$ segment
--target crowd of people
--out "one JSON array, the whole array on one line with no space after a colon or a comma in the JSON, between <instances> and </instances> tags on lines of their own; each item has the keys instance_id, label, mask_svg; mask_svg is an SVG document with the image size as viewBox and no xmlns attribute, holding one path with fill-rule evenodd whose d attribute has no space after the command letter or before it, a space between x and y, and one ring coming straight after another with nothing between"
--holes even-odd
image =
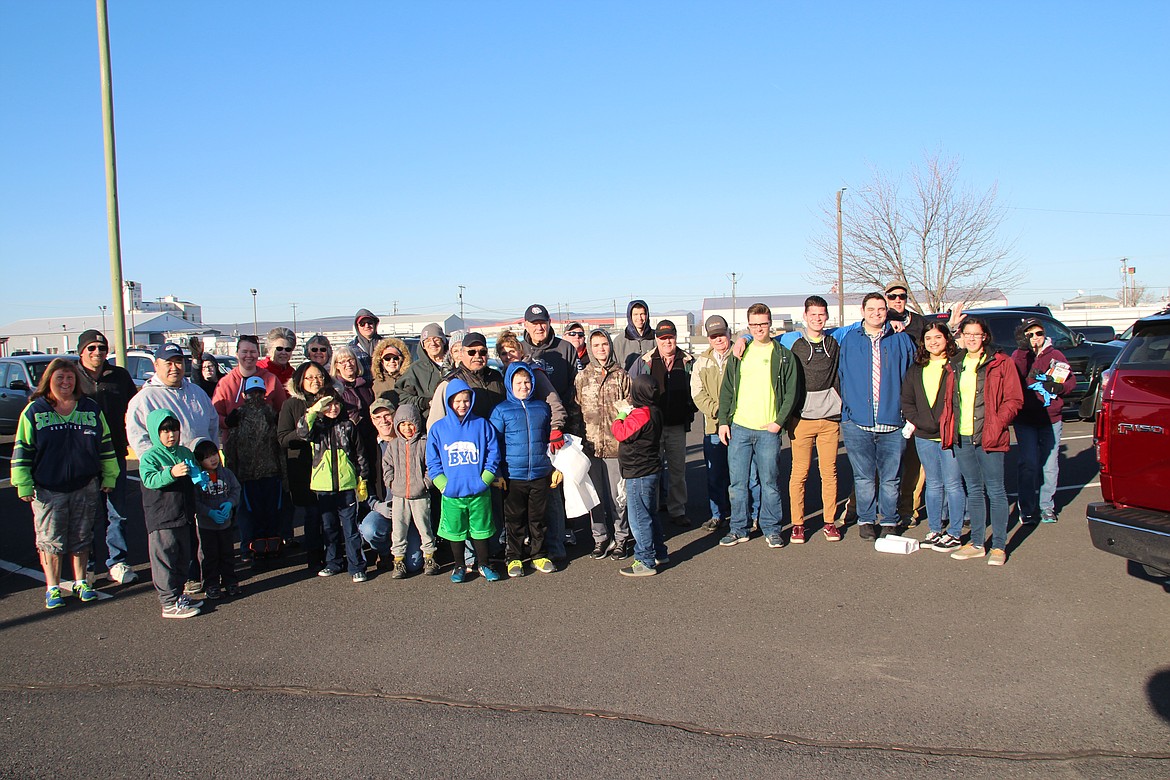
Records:
<instances>
[{"instance_id":1,"label":"crowd of people","mask_svg":"<svg viewBox=\"0 0 1170 780\"><path fill-rule=\"evenodd\" d=\"M31 506L49 610L61 607L65 561L72 563L72 593L82 602L94 601L93 576L104 567L115 582L134 581L126 544L128 450L137 455L152 578L165 618L197 616L203 601L240 594L239 563L255 566L291 547L303 547L310 572L365 582L372 566L386 568L392 578L441 573L449 547L454 584L479 576L488 582L557 571L586 516L593 546L590 558L622 560L622 576L652 576L670 561L662 522L689 528L685 437L701 415L709 517L702 525L725 548L748 542L757 530L771 549L809 542L818 527L827 543L842 539L837 453L843 441L853 477L849 506L860 538L871 542L927 519L923 548L1004 565L1009 514L1003 460L1016 430L1020 522L1053 522L1063 396L1075 388L1075 377L1037 319L1021 322L1013 355L994 352L986 323L960 314L950 324L909 311L904 282L864 296L859 323L827 333L828 303L815 294L805 301L802 329L774 337L771 310L760 302L747 309L747 334L735 335L724 318L714 314L702 324L709 346L695 357L679 347L676 325L666 318L652 325L646 301L630 301L626 327L615 335L574 322L558 337L544 305L526 308L520 332L505 331L494 342L503 373L489 364L489 342L480 332L445 333L437 323L423 328L415 355L402 340L378 334L379 318L366 308L356 312L353 340L336 348L321 334L303 344L304 361L294 368L295 333L282 326L260 338L246 334L237 340L237 365L227 373L192 339L189 375L182 347L166 342L155 351L155 374L140 388L110 360L108 338L94 329L80 334L77 360L52 360L18 422L11 483ZM806 489L816 451L821 507L810 513ZM781 452L785 432L791 444L791 469L783 475ZM788 481L787 519L780 480Z\"/></svg>"}]
</instances>

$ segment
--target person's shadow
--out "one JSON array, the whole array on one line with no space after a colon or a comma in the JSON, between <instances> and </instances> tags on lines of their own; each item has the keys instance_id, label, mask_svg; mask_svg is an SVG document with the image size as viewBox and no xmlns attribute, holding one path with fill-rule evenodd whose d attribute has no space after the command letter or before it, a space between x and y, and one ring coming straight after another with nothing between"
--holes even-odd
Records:
<instances>
[{"instance_id":1,"label":"person's shadow","mask_svg":"<svg viewBox=\"0 0 1170 780\"><path fill-rule=\"evenodd\" d=\"M1147 697L1152 708L1164 721L1170 722L1170 667L1154 673L1147 682L1146 687Z\"/></svg>"}]
</instances>

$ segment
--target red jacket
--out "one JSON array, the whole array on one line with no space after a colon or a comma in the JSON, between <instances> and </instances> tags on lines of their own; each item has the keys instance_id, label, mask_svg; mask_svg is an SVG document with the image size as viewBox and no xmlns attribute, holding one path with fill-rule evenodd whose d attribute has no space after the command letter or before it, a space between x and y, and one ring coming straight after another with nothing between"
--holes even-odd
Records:
<instances>
[{"instance_id":1,"label":"red jacket","mask_svg":"<svg viewBox=\"0 0 1170 780\"><path fill-rule=\"evenodd\" d=\"M242 387L244 379L237 366L218 382L212 400L212 404L219 415L221 431L226 429L226 417L243 403ZM273 374L259 368L255 374L263 379L266 389L266 401L278 412L288 396L284 387Z\"/></svg>"},{"instance_id":2,"label":"red jacket","mask_svg":"<svg viewBox=\"0 0 1170 780\"><path fill-rule=\"evenodd\" d=\"M1023 405L1023 395L1017 371L1012 359L999 352L989 356L985 355L977 367L977 392L975 404L975 434L980 437L981 446L987 452L1007 452L1010 447L1010 433L1008 429ZM959 394L963 361L966 356L966 350L961 350L950 362L956 373L954 407L954 436L958 436L959 417L962 408Z\"/></svg>"}]
</instances>

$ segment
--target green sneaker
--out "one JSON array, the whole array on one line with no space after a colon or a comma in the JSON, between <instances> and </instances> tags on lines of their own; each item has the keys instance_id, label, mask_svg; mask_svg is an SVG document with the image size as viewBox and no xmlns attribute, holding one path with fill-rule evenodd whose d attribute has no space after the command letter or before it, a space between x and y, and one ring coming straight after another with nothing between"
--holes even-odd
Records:
<instances>
[{"instance_id":1,"label":"green sneaker","mask_svg":"<svg viewBox=\"0 0 1170 780\"><path fill-rule=\"evenodd\" d=\"M74 595L83 603L88 603L97 600L98 596L97 593L88 582L82 580L74 583L73 590Z\"/></svg>"},{"instance_id":2,"label":"green sneaker","mask_svg":"<svg viewBox=\"0 0 1170 780\"><path fill-rule=\"evenodd\" d=\"M45 605L47 609L54 609L62 607L64 603L60 588L56 586L52 586L47 589L45 598L46 602Z\"/></svg>"},{"instance_id":3,"label":"green sneaker","mask_svg":"<svg viewBox=\"0 0 1170 780\"><path fill-rule=\"evenodd\" d=\"M558 571L555 565L549 558L537 558L532 561L533 566L538 572L549 574Z\"/></svg>"},{"instance_id":4,"label":"green sneaker","mask_svg":"<svg viewBox=\"0 0 1170 780\"><path fill-rule=\"evenodd\" d=\"M523 576L524 574L523 562L519 560L512 560L507 563L507 573L510 578L518 578Z\"/></svg>"}]
</instances>

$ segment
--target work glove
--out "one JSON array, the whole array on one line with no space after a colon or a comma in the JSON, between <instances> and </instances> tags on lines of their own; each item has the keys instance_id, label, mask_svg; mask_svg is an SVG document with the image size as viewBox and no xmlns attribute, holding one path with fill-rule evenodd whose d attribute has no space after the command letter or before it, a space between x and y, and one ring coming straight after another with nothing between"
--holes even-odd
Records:
<instances>
[{"instance_id":1,"label":"work glove","mask_svg":"<svg viewBox=\"0 0 1170 780\"><path fill-rule=\"evenodd\" d=\"M565 444L564 436L562 431L556 429L552 429L549 438L549 446L550 452L556 454Z\"/></svg>"},{"instance_id":2,"label":"work glove","mask_svg":"<svg viewBox=\"0 0 1170 780\"><path fill-rule=\"evenodd\" d=\"M365 502L369 496L367 483L365 479L359 479L356 489L356 496L358 501Z\"/></svg>"},{"instance_id":3,"label":"work glove","mask_svg":"<svg viewBox=\"0 0 1170 780\"><path fill-rule=\"evenodd\" d=\"M561 485L563 481L563 474L557 470L551 472L550 481L550 488L555 489Z\"/></svg>"},{"instance_id":4,"label":"work glove","mask_svg":"<svg viewBox=\"0 0 1170 780\"><path fill-rule=\"evenodd\" d=\"M204 491L210 484L210 478L191 458L184 461L189 470L189 477L197 487Z\"/></svg>"}]
</instances>

